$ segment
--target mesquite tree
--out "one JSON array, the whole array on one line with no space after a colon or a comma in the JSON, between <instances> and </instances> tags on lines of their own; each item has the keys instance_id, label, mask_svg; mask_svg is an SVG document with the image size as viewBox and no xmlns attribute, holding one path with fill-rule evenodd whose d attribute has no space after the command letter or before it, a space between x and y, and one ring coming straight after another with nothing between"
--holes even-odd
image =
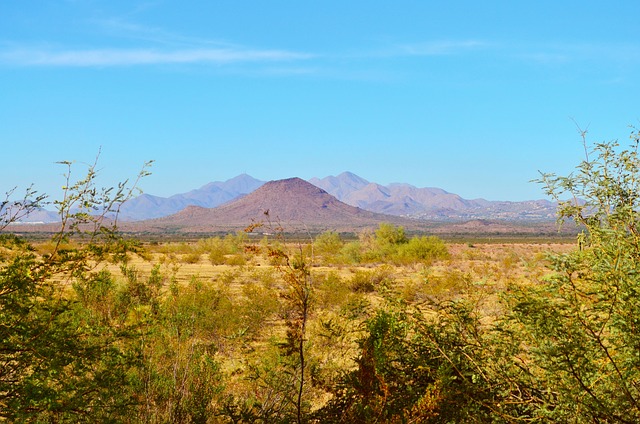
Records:
<instances>
[{"instance_id":1,"label":"mesquite tree","mask_svg":"<svg viewBox=\"0 0 640 424\"><path fill-rule=\"evenodd\" d=\"M545 419L566 420L570 418L593 422L638 422L640 418L640 273L640 161L638 154L640 132L633 131L629 148L621 149L617 142L598 143L590 152L584 137L585 157L575 173L568 176L543 174L540 180L549 194L560 202L559 215L562 220L573 220L585 229L579 236L579 248L569 254L555 256L552 261L553 274L545 282L514 291L510 299L514 322L518 322L523 345L527 350L531 373L540 384L548 388L541 414Z\"/></svg>"},{"instance_id":2,"label":"mesquite tree","mask_svg":"<svg viewBox=\"0 0 640 424\"><path fill-rule=\"evenodd\" d=\"M0 420L57 422L108 421L123 419L136 400L125 389L130 370L138 366L140 358L133 342L137 333L135 328L125 325L117 327L102 325L69 295L70 286L80 282L95 286L100 278L97 265L106 261L122 261L131 246L117 234L115 226L119 206L135 193L138 181L123 183L114 188L99 189L96 185L96 164L90 165L86 176L74 182L71 176L71 163L64 162L68 169L63 198L54 202L60 214L59 226L53 237L52 250L39 255L29 243L11 234L10 225L39 206L46 198L30 189L21 201L10 201L8 195L0 210L0 230L5 230L0 238ZM138 177L147 175L146 165Z\"/></svg>"}]
</instances>

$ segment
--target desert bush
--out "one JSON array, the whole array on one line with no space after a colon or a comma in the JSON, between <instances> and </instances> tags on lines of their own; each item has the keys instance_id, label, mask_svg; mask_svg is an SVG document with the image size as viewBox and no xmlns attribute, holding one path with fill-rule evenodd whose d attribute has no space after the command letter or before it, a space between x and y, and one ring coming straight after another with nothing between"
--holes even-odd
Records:
<instances>
[{"instance_id":1,"label":"desert bush","mask_svg":"<svg viewBox=\"0 0 640 424\"><path fill-rule=\"evenodd\" d=\"M320 275L315 278L316 283L316 301L319 309L327 310L336 309L340 307L342 303L346 301L350 292L350 285L344 281L335 271L332 271L323 275Z\"/></svg>"},{"instance_id":2,"label":"desert bush","mask_svg":"<svg viewBox=\"0 0 640 424\"><path fill-rule=\"evenodd\" d=\"M241 274L239 270L235 270L231 269L232 270L226 270L217 277L215 281L219 283L219 285L228 289L230 287L239 279Z\"/></svg>"},{"instance_id":3,"label":"desert bush","mask_svg":"<svg viewBox=\"0 0 640 424\"><path fill-rule=\"evenodd\" d=\"M222 349L229 337L242 331L242 320L241 311L238 304L231 295L227 285L205 282L194 276L187 285L176 286L163 304L165 314L173 325L185 336L192 337L201 342L205 342L215 345L216 349Z\"/></svg>"},{"instance_id":4,"label":"desert bush","mask_svg":"<svg viewBox=\"0 0 640 424\"><path fill-rule=\"evenodd\" d=\"M117 296L117 284L112 273L106 270L102 270L91 277L93 278L74 281L72 284L73 289L80 303L85 307L94 311L104 323L109 323L116 319L115 315L117 308L116 302Z\"/></svg>"},{"instance_id":5,"label":"desert bush","mask_svg":"<svg viewBox=\"0 0 640 424\"><path fill-rule=\"evenodd\" d=\"M362 249L360 241L352 241L344 244L339 253L337 260L339 263L350 264L357 264L361 263L362 259Z\"/></svg>"},{"instance_id":6,"label":"desert bush","mask_svg":"<svg viewBox=\"0 0 640 424\"><path fill-rule=\"evenodd\" d=\"M447 247L442 240L434 236L425 236L408 238L403 227L399 227L386 223L381 223L375 233L365 232L360 233L358 243L345 245L340 255L344 258L350 258L350 263L394 263L399 264L430 263L436 260L445 259L450 257Z\"/></svg>"},{"instance_id":7,"label":"desert bush","mask_svg":"<svg viewBox=\"0 0 640 424\"><path fill-rule=\"evenodd\" d=\"M344 243L336 232L332 231L328 231L317 236L313 242L314 254L316 257L320 257L324 263L329 264L337 262L339 253L344 245Z\"/></svg>"},{"instance_id":8,"label":"desert bush","mask_svg":"<svg viewBox=\"0 0 640 424\"><path fill-rule=\"evenodd\" d=\"M482 327L472 304L461 302L443 304L430 311L428 315L422 311L407 309L401 304L386 305L367 321L365 334L359 341L360 354L356 359L357 368L345 374L341 382L333 387L335 396L327 405L318 411L316 418L322 422L474 422L492 422L492 406L504 400L500 391L505 388L488 381L484 366L497 358L486 347L493 346Z\"/></svg>"},{"instance_id":9,"label":"desert bush","mask_svg":"<svg viewBox=\"0 0 640 424\"><path fill-rule=\"evenodd\" d=\"M475 246L473 248L469 248L464 250L462 253L462 257L468 260L473 261L485 261L489 259L490 257L487 253L482 251L478 249L477 250Z\"/></svg>"},{"instance_id":10,"label":"desert bush","mask_svg":"<svg viewBox=\"0 0 640 424\"><path fill-rule=\"evenodd\" d=\"M179 255L183 255L193 253L197 246L184 242L178 243L168 243L164 245L161 250L162 253Z\"/></svg>"},{"instance_id":11,"label":"desert bush","mask_svg":"<svg viewBox=\"0 0 640 424\"><path fill-rule=\"evenodd\" d=\"M358 270L351 278L349 286L352 291L359 293L370 293L375 291L376 287L374 283L374 276L372 271L366 271Z\"/></svg>"},{"instance_id":12,"label":"desert bush","mask_svg":"<svg viewBox=\"0 0 640 424\"><path fill-rule=\"evenodd\" d=\"M197 251L182 255L182 260L184 263L191 264L195 264L199 262L200 262L201 257L201 253Z\"/></svg>"},{"instance_id":13,"label":"desert bush","mask_svg":"<svg viewBox=\"0 0 640 424\"><path fill-rule=\"evenodd\" d=\"M143 407L138 409L135 422L170 422L181 423L204 422L214 413L214 401L222 389L222 373L216 357L217 352L225 345L227 336L238 328L237 317L225 291L204 283L193 277L187 285L172 284L170 291L162 300L158 311L148 323L149 331L143 346L145 365L137 374L137 394L142 400Z\"/></svg>"},{"instance_id":14,"label":"desert bush","mask_svg":"<svg viewBox=\"0 0 640 424\"><path fill-rule=\"evenodd\" d=\"M227 265L240 267L245 265L247 262L246 256L242 253L237 253L226 257L225 260L225 264Z\"/></svg>"},{"instance_id":15,"label":"desert bush","mask_svg":"<svg viewBox=\"0 0 640 424\"><path fill-rule=\"evenodd\" d=\"M243 231L239 231L234 234L227 234L224 239L224 243L228 253L232 254L242 252L244 247L248 240L248 234Z\"/></svg>"},{"instance_id":16,"label":"desert bush","mask_svg":"<svg viewBox=\"0 0 640 424\"><path fill-rule=\"evenodd\" d=\"M358 293L352 293L352 295L346 298L346 299L340 307L338 314L350 320L359 320L365 318L371 313L372 303L370 299L362 294Z\"/></svg>"},{"instance_id":17,"label":"desert bush","mask_svg":"<svg viewBox=\"0 0 640 424\"><path fill-rule=\"evenodd\" d=\"M258 354L247 358L245 367L248 377L237 387L235 391L227 394L218 407L216 415L230 422L245 423L295 423L298 412L297 403L297 380L295 370L297 365L295 359L285 354L276 342L272 342ZM305 416L310 408L310 401L306 398L301 406Z\"/></svg>"},{"instance_id":18,"label":"desert bush","mask_svg":"<svg viewBox=\"0 0 640 424\"><path fill-rule=\"evenodd\" d=\"M375 239L376 243L380 246L395 245L399 245L407 243L408 239L406 235L403 227L397 227L391 224L387 223L381 223L378 228L375 232Z\"/></svg>"},{"instance_id":19,"label":"desert bush","mask_svg":"<svg viewBox=\"0 0 640 424\"><path fill-rule=\"evenodd\" d=\"M266 322L274 317L280 310L279 293L268 284L260 283L247 283L242 286L242 292L244 299L241 304L242 324L242 332L249 338L253 339L266 336L265 326Z\"/></svg>"},{"instance_id":20,"label":"desert bush","mask_svg":"<svg viewBox=\"0 0 640 424\"><path fill-rule=\"evenodd\" d=\"M372 270L356 270L350 281L349 287L352 291L360 293L369 293L390 288L393 283L392 271L390 267L386 266L382 266Z\"/></svg>"},{"instance_id":21,"label":"desert bush","mask_svg":"<svg viewBox=\"0 0 640 424\"><path fill-rule=\"evenodd\" d=\"M318 392L314 403L316 408L323 404L323 398L327 399L327 395L339 382L345 371L355 366L353 359L358 353L356 337L361 329L361 320L349 320L335 312L324 311L313 322L310 329L310 334L314 341L310 354L309 374L314 387Z\"/></svg>"},{"instance_id":22,"label":"desert bush","mask_svg":"<svg viewBox=\"0 0 640 424\"><path fill-rule=\"evenodd\" d=\"M616 142L598 143L590 153L585 139L585 158L574 173L565 178L545 173L540 180L548 193L560 202L559 218L575 221L585 227L585 232L579 236L579 249L567 254L557 255L551 259L554 274L538 284L512 287L507 298L512 312L510 317L522 344L529 347L523 357L529 373L535 377L535 384L550 391L540 400L539 415L550 421L615 422L636 422L640 420L640 386L640 369L638 319L640 315L640 249L638 225L640 221L640 160L638 153L640 134L634 131L630 148L621 150Z\"/></svg>"},{"instance_id":23,"label":"desert bush","mask_svg":"<svg viewBox=\"0 0 640 424\"><path fill-rule=\"evenodd\" d=\"M127 310L137 306L150 306L154 312L158 310L160 299L160 293L163 283L163 279L160 273L160 266L155 266L148 278L144 278L140 273L136 267L123 264L120 268L122 275L124 279L124 283L118 293L117 303L119 308Z\"/></svg>"},{"instance_id":24,"label":"desert bush","mask_svg":"<svg viewBox=\"0 0 640 424\"><path fill-rule=\"evenodd\" d=\"M199 241L198 244L199 249L202 253L206 254L208 259L212 265L221 265L225 263L225 256L228 252L228 251L223 240L218 237L212 237Z\"/></svg>"},{"instance_id":25,"label":"desert bush","mask_svg":"<svg viewBox=\"0 0 640 424\"><path fill-rule=\"evenodd\" d=\"M640 232L637 227L640 220L640 160L637 153L640 136L634 132L629 150L619 150L616 143L599 143L570 177L543 176L542 181L550 194L560 201L559 217L579 222L585 229L575 251L550 257L552 273L543 280L520 284L512 283L504 294L504 303L495 316L483 317L469 290L471 281L470 274L452 268L425 276L433 294L428 309L412 311L401 303L383 307L368 321L366 334L360 341L361 353L357 359L357 369L345 376L333 400L319 412L319 419L338 417L341 422L635 422L640 419L638 380L639 372L637 318L640 314L639 280L640 270ZM495 263L499 272L514 267L517 261L513 254ZM560 197L568 195L573 200L563 201Z\"/></svg>"},{"instance_id":26,"label":"desert bush","mask_svg":"<svg viewBox=\"0 0 640 424\"><path fill-rule=\"evenodd\" d=\"M439 238L435 236L423 236L421 237L413 237L407 242L398 246L397 251L393 256L394 261L402 264L421 263L425 263L429 264L436 260L447 259L450 257L446 244Z\"/></svg>"},{"instance_id":27,"label":"desert bush","mask_svg":"<svg viewBox=\"0 0 640 424\"><path fill-rule=\"evenodd\" d=\"M403 227L397 227L391 224L385 223L381 223L374 233L373 238L362 244L365 247L362 256L364 261L369 262L388 262L397 253L399 246L408 242L405 232ZM363 237L364 241L367 239Z\"/></svg>"},{"instance_id":28,"label":"desert bush","mask_svg":"<svg viewBox=\"0 0 640 424\"><path fill-rule=\"evenodd\" d=\"M437 274L428 269L423 272L424 284L423 289L426 294L437 298L443 300L447 298L453 298L469 289L472 283L472 278L471 274L452 268L447 268L442 272Z\"/></svg>"},{"instance_id":29,"label":"desert bush","mask_svg":"<svg viewBox=\"0 0 640 424\"><path fill-rule=\"evenodd\" d=\"M410 303L422 300L425 285L424 281L412 281L404 282L399 293L400 298L405 302Z\"/></svg>"},{"instance_id":30,"label":"desert bush","mask_svg":"<svg viewBox=\"0 0 640 424\"><path fill-rule=\"evenodd\" d=\"M86 175L74 182L71 175L71 163L63 162L67 167L62 199L54 201L61 218L61 229L53 235L52 241L42 255L36 254L34 247L16 237L1 237L0 243L7 253L6 260L0 267L0 378L0 419L9 422L111 422L125 420L137 403L133 393L130 376L142 365L138 349L140 331L138 325L125 322L114 325L110 320L109 307L103 307L102 302L112 302L114 285L110 274L92 271L99 265L125 262L130 247L116 232L112 222L104 220L108 215L116 214L121 203L132 196L136 185L119 184L116 189L101 189L96 186L96 164L89 166ZM29 191L22 202L0 203L0 231L21 215L35 209L44 198ZM146 175L144 168L140 176Z\"/></svg>"},{"instance_id":31,"label":"desert bush","mask_svg":"<svg viewBox=\"0 0 640 424\"><path fill-rule=\"evenodd\" d=\"M248 280L254 283L259 284L264 287L270 289L275 288L279 286L279 281L277 272L273 268L255 267L250 267L248 274Z\"/></svg>"},{"instance_id":32,"label":"desert bush","mask_svg":"<svg viewBox=\"0 0 640 424\"><path fill-rule=\"evenodd\" d=\"M209 261L212 265L222 265L226 263L226 258L223 250L217 250L213 251L210 251L207 256L207 257Z\"/></svg>"}]
</instances>

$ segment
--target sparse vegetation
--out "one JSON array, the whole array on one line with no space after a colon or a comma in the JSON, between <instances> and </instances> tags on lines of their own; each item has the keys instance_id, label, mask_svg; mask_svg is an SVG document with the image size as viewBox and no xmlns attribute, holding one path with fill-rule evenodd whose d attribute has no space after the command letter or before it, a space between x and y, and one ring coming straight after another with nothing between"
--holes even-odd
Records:
<instances>
[{"instance_id":1,"label":"sparse vegetation","mask_svg":"<svg viewBox=\"0 0 640 424\"><path fill-rule=\"evenodd\" d=\"M0 236L0 418L18 422L170 422L174 423L311 422L637 422L640 418L637 319L640 314L637 279L640 274L638 133L634 133L632 148L623 151L614 143L600 143L569 178L543 174L541 180L550 194L562 200L568 192L574 200L561 202L560 216L581 223L585 229L575 245L508 243L485 244L476 240L449 244L434 236L408 236L403 228L386 223L349 241L330 231L308 242L294 242L275 236L259 240L240 233L188 242L142 243L124 239L104 219L130 191L121 185L116 193L95 191L93 167L85 180L69 185L68 196L60 204L64 226L48 243L30 243L6 231ZM104 212L99 218L83 210L75 216L70 205L73 201ZM5 228L16 215L5 215L1 225ZM35 208L40 198L21 207Z\"/></svg>"}]
</instances>

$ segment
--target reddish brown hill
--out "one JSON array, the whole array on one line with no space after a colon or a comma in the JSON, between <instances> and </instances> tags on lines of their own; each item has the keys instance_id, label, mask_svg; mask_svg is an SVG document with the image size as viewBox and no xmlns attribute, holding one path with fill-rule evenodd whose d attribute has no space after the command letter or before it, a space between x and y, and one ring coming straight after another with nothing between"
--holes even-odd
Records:
<instances>
[{"instance_id":1,"label":"reddish brown hill","mask_svg":"<svg viewBox=\"0 0 640 424\"><path fill-rule=\"evenodd\" d=\"M270 221L275 224L280 224L288 231L307 229L314 230L325 230L350 231L366 227L376 227L381 221L413 226L414 221L367 211L345 204L321 189L299 178L291 178L269 182L253 192L239 199L213 209L191 206L171 216L132 224L138 228L138 224L149 230L177 230L187 232L210 232L244 228L254 222Z\"/></svg>"}]
</instances>

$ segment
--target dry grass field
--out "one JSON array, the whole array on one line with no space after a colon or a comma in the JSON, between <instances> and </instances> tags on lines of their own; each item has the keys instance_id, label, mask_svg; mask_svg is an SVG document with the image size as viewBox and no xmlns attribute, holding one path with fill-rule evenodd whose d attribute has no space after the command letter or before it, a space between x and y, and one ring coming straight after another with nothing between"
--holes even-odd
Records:
<instances>
[{"instance_id":1,"label":"dry grass field","mask_svg":"<svg viewBox=\"0 0 640 424\"><path fill-rule=\"evenodd\" d=\"M44 243L7 233L0 236L0 352L0 417L12 422L76 422L79 416L91 417L94 422L250 423L401 422L640 422L640 324L640 240L637 186L639 136L634 134L634 150L618 153L616 142L596 145L596 162L582 162L575 176L542 175L542 181L556 200L567 193L586 202L561 202L558 215L575 223L581 234L526 235L496 231L464 240L465 231L449 233L450 240L414 233L388 222L350 235L329 231L297 240L280 227L249 226L259 234L242 232L199 238L193 233L142 233L148 239L131 239L85 214Z\"/></svg>"},{"instance_id":2,"label":"dry grass field","mask_svg":"<svg viewBox=\"0 0 640 424\"><path fill-rule=\"evenodd\" d=\"M431 315L434 305L458 299L471 299L484 322L489 323L504 310L499 297L513 285L537 284L550 274L548 256L567 252L574 248L574 243L515 240L508 242L445 242L434 237L406 237L399 227L389 226L348 241L330 233L318 236L313 243L281 241L276 237L254 240L241 233L189 241L141 242L128 253L124 263L101 262L92 272L109 280L109 292L94 292L96 285L68 284L68 297L82 299L87 308L115 325L137 325L145 329L143 355L147 364L140 377L144 383L139 395L147 401L147 410L139 410L139 419L175 420L176 406L203 398L208 422L231 422L239 415L267 417L290 414L300 379L300 365L286 347L294 339L304 344L305 379L303 399L307 413L321 410L335 396L331 393L345 374L357 369L367 325L380 310L389 310L389 305L404 304ZM295 289L308 289L308 308L301 316ZM53 248L49 242L33 243L38 255L45 255ZM304 321L303 335L292 339L291 329Z\"/></svg>"},{"instance_id":3,"label":"dry grass field","mask_svg":"<svg viewBox=\"0 0 640 424\"><path fill-rule=\"evenodd\" d=\"M471 296L477 297L487 317L497 312L497 297L512 284L533 284L540 281L551 272L548 268L548 255L568 252L575 247L573 243L516 241L489 243L446 243L448 257L405 264L381 261L358 263L333 263L321 254L313 255L308 244L288 243L279 246L293 256L302 251L311 265L312 311L310 315L311 331L320 331L324 322L347 316L354 319L353 328L369 316L372 310L389 298L399 299L410 304L419 304ZM243 349L255 350L265 348L269 341L284 336L282 293L287 288L281 264L274 263L264 251L257 252L239 243L227 247L223 256L214 250L223 239L214 238L188 242L169 242L143 245L142 254L130 254L127 266L128 270L134 270L140 279L148 278L154 268L162 275L161 296L167 296L172 285L186 288L197 284L227 296L229 310L227 315L222 314L220 326L241 327L257 326L250 340L251 347L234 345L232 335L219 339L219 357L224 360L226 368L240 366L243 361L237 358L247 353ZM353 367L355 332L342 347L347 350L338 355L334 345L328 345L325 355L343 358L335 367L341 369ZM125 279L119 265L104 264L103 267L119 279ZM248 317L243 308L255 308L252 318L256 320L255 324L241 322ZM243 374L236 369L232 374ZM39 249L47 250L42 244Z\"/></svg>"},{"instance_id":4,"label":"dry grass field","mask_svg":"<svg viewBox=\"0 0 640 424\"><path fill-rule=\"evenodd\" d=\"M405 289L416 284L423 285L425 289L439 290L434 283L428 283L430 277L434 281L448 278L453 281L457 277L476 286L486 285L501 289L508 283L520 282L525 283L535 281L549 272L546 259L549 254L565 253L575 248L575 244L570 242L554 242L550 243L519 241L500 243L447 243L447 248L450 254L449 258L436 260L427 264L419 262L406 265L391 264L382 262L359 264L327 264L321 255L311 259L314 273L319 275L333 273L343 279L347 280L357 273L383 269L393 278L395 289ZM210 260L208 253L198 246L198 242L169 242L160 244L147 245L142 255L130 254L129 265L144 275L148 275L154 267L159 266L164 275L169 275L180 284L186 284L194 278L207 283L229 283L229 288L235 291L239 282L257 273L277 273L276 269L265 256L240 252L224 255L223 263L215 263ZM105 268L117 274L119 270L118 266L106 264ZM289 250L295 252L300 246L294 243L287 246ZM45 251L41 244L39 250Z\"/></svg>"}]
</instances>

